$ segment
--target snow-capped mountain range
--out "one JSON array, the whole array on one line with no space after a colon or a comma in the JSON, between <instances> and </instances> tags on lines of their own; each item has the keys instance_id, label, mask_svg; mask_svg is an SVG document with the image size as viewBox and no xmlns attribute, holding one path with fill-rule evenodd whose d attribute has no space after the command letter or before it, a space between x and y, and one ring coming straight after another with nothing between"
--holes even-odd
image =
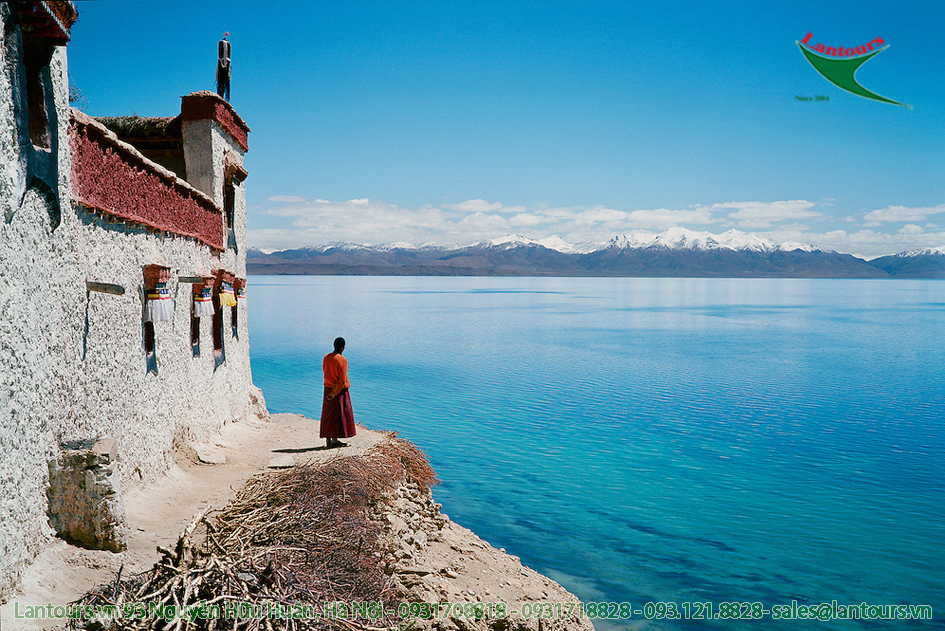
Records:
<instances>
[{"instance_id":1,"label":"snow-capped mountain range","mask_svg":"<svg viewBox=\"0 0 945 631\"><path fill-rule=\"evenodd\" d=\"M386 251L403 250L455 250L472 247L511 248L537 246L567 254L584 254L609 248L626 249L639 249L654 248L702 250L723 249L763 252L804 250L808 252L820 250L811 245L794 242L776 244L755 234L732 230L719 234L689 230L684 228L675 227L658 234L640 230L618 235L606 242L583 242L572 244L556 235L540 239L535 239L522 234L510 234L464 246L456 244L423 244L419 246L405 242L377 245L358 244L349 242L338 242L300 249L321 252L333 249Z\"/></svg>"},{"instance_id":2,"label":"snow-capped mountain range","mask_svg":"<svg viewBox=\"0 0 945 631\"><path fill-rule=\"evenodd\" d=\"M266 253L252 249L248 255L248 273L256 274L464 275L539 276L651 276L740 277L945 278L945 246L904 253L871 261L801 243L776 243L754 234L733 230L718 234L675 227L660 233L636 231L615 236L607 242L571 244L557 236L536 239L523 235L508 235L468 245L395 243L382 245L335 243L314 247Z\"/></svg>"},{"instance_id":3,"label":"snow-capped mountain range","mask_svg":"<svg viewBox=\"0 0 945 631\"><path fill-rule=\"evenodd\" d=\"M682 228L672 228L662 233L656 234L643 231L636 231L615 237L609 242L609 247L642 249L649 248L684 249L702 250L725 249L740 251L765 252L803 250L809 252L819 249L813 246L794 242L777 244L757 235L732 229L721 234L693 231Z\"/></svg>"},{"instance_id":4,"label":"snow-capped mountain range","mask_svg":"<svg viewBox=\"0 0 945 631\"><path fill-rule=\"evenodd\" d=\"M919 249L901 253L896 256L902 257L930 256L941 255L945 255L945 245L939 247Z\"/></svg>"}]
</instances>

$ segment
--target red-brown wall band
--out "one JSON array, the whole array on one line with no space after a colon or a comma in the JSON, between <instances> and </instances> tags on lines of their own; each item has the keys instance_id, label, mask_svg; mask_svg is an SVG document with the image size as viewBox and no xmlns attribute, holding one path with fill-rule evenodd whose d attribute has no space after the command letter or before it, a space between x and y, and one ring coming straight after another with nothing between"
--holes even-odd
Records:
<instances>
[{"instance_id":1,"label":"red-brown wall band","mask_svg":"<svg viewBox=\"0 0 945 631\"><path fill-rule=\"evenodd\" d=\"M217 250L225 250L227 241L222 212L210 199L181 184L173 177L157 170L141 155L120 145L108 136L105 130L93 122L74 116L69 132L72 160L72 190L77 201L92 210L108 214L152 228L196 239Z\"/></svg>"}]
</instances>

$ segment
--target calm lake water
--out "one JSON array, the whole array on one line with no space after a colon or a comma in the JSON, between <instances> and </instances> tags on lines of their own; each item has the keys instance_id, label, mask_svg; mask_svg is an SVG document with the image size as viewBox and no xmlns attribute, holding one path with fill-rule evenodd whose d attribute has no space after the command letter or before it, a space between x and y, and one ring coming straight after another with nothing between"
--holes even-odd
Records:
<instances>
[{"instance_id":1,"label":"calm lake water","mask_svg":"<svg viewBox=\"0 0 945 631\"><path fill-rule=\"evenodd\" d=\"M696 603L761 602L767 610L780 604L931 605L939 620L894 622L757 620L748 622L649 619L636 613L628 620L596 621L598 629L763 629L945 628L945 281L338 277L250 277L248 293L253 374L272 412L320 413L321 359L339 334L346 338L356 420L369 428L395 430L424 449L444 483L433 492L451 518L564 585L584 601L629 602L638 611L648 602Z\"/></svg>"}]
</instances>

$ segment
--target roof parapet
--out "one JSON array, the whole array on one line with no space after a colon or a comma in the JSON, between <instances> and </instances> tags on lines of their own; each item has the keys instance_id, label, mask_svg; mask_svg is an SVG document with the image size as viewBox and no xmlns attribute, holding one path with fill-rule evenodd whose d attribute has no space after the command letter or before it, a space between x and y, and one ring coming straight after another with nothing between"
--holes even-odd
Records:
<instances>
[{"instance_id":1,"label":"roof parapet","mask_svg":"<svg viewBox=\"0 0 945 631\"><path fill-rule=\"evenodd\" d=\"M202 90L182 97L181 117L183 121L211 119L217 122L240 146L244 152L248 150L248 135L251 130L236 112L231 104L213 92Z\"/></svg>"}]
</instances>

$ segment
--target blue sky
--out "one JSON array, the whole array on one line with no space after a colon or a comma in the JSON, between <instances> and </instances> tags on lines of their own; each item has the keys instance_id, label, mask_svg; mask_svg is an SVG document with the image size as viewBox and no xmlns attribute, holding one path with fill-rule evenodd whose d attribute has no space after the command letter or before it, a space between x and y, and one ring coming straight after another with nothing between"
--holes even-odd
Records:
<instances>
[{"instance_id":1,"label":"blue sky","mask_svg":"<svg viewBox=\"0 0 945 631\"><path fill-rule=\"evenodd\" d=\"M941 42L945 3L939 2L577 2L302 2L161 2L92 0L76 2L81 14L68 49L71 79L87 98L90 115L170 116L179 112L181 94L213 88L217 40L229 30L233 53L232 104L251 128L247 186L249 245L274 249L347 241L362 243L470 243L512 232L540 238L556 234L571 242L602 241L631 230L661 231L673 226L718 233L735 227L780 241L798 241L869 257L945 243L945 57ZM852 48L881 37L891 47L862 66L856 77L867 89L912 106L912 110L860 98L832 86L809 66L795 44L810 32L811 41Z\"/></svg>"}]
</instances>

